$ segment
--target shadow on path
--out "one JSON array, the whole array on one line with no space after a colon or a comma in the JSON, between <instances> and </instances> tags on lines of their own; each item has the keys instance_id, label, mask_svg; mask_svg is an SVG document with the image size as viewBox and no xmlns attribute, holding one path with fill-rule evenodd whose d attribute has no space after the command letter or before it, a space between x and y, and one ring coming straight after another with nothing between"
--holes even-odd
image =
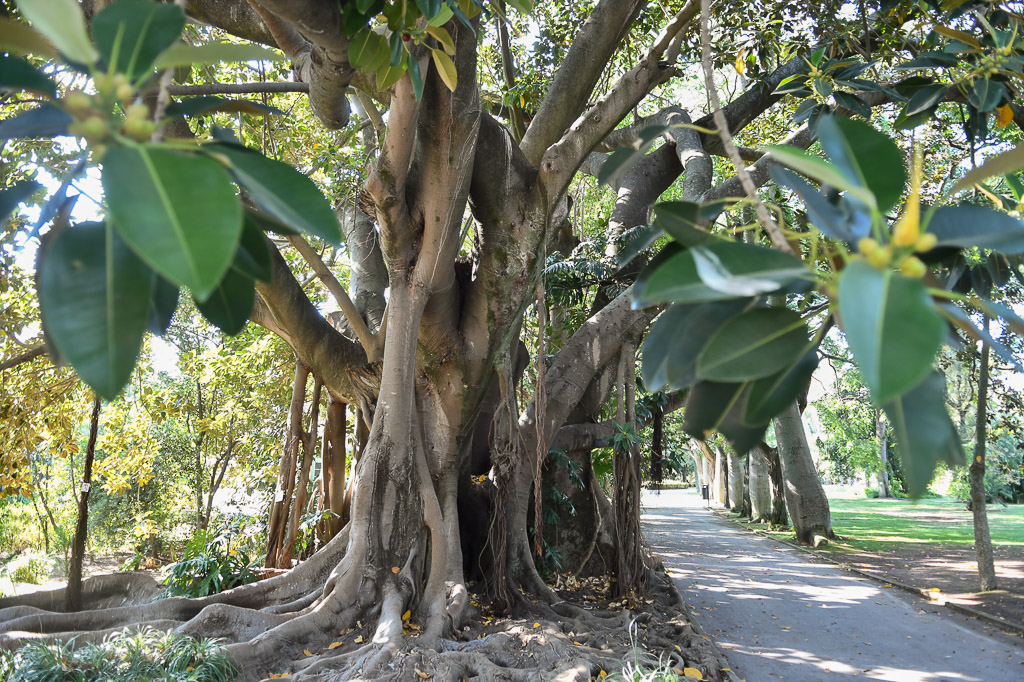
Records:
<instances>
[{"instance_id":1,"label":"shadow on path","mask_svg":"<svg viewBox=\"0 0 1024 682\"><path fill-rule=\"evenodd\" d=\"M737 528L704 508L702 500L692 491L644 492L643 528L652 547L661 555L693 615L730 661L733 672L748 682L782 679L797 681L835 680L856 678L902 682L1019 682L1024 679L1024 648L1018 640L984 633L984 627L928 604L824 562L813 560L794 548Z\"/></svg>"}]
</instances>

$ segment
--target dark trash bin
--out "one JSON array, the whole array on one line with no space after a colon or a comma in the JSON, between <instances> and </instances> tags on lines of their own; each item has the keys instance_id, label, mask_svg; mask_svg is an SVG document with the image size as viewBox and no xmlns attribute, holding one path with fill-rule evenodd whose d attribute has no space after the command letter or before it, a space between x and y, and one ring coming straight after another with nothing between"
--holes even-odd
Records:
<instances>
[{"instance_id":1,"label":"dark trash bin","mask_svg":"<svg viewBox=\"0 0 1024 682\"><path fill-rule=\"evenodd\" d=\"M709 485L701 485L701 493L702 499L706 500L710 500L710 496Z\"/></svg>"}]
</instances>

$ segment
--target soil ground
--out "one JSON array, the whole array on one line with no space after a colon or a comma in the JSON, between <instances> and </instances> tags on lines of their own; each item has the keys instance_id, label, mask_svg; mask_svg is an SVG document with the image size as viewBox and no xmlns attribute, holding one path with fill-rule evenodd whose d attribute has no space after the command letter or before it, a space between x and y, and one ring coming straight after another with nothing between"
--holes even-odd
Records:
<instances>
[{"instance_id":1,"label":"soil ground","mask_svg":"<svg viewBox=\"0 0 1024 682\"><path fill-rule=\"evenodd\" d=\"M750 682L779 679L814 682L838 679L872 679L899 682L1018 682L1024 678L1024 638L1005 634L1001 629L898 589L886 588L886 582L867 579L799 549L747 531L706 509L693 491L666 491L644 496L644 527L652 545L662 556L697 621L723 651L736 675Z\"/></svg>"}]
</instances>

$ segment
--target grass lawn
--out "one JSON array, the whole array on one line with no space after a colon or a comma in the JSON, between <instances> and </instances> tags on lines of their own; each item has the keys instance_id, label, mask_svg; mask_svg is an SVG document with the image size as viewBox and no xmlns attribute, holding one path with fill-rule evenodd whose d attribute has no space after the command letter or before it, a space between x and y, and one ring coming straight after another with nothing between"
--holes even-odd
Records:
<instances>
[{"instance_id":1,"label":"grass lawn","mask_svg":"<svg viewBox=\"0 0 1024 682\"><path fill-rule=\"evenodd\" d=\"M912 502L907 500L854 498L842 496L830 498L831 517L834 531L851 546L870 551L886 550L898 544L913 543L927 543L973 545L973 529L972 516L963 503L942 498ZM988 514L992 542L997 545L1024 545L1024 505L989 505Z\"/></svg>"}]
</instances>

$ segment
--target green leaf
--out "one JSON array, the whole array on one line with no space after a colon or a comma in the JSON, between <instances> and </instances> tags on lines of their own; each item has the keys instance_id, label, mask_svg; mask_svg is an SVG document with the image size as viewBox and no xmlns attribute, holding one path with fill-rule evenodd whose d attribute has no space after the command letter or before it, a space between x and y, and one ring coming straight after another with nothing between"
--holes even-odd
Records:
<instances>
[{"instance_id":1,"label":"green leaf","mask_svg":"<svg viewBox=\"0 0 1024 682\"><path fill-rule=\"evenodd\" d=\"M233 177L249 194L252 201L272 216L292 228L321 238L333 244L339 244L341 240L340 228L331 205L314 182L288 164L265 157L257 152L223 144L212 144L203 148L221 160L226 160Z\"/></svg>"},{"instance_id":2,"label":"green leaf","mask_svg":"<svg viewBox=\"0 0 1024 682\"><path fill-rule=\"evenodd\" d=\"M441 8L441 0L416 0L416 4L423 16L428 20L434 18L439 12Z\"/></svg>"},{"instance_id":3,"label":"green leaf","mask_svg":"<svg viewBox=\"0 0 1024 682\"><path fill-rule=\"evenodd\" d=\"M243 329L252 312L255 301L255 291L253 280L232 266L221 281L205 301L195 300L196 307L207 320L229 335L235 335Z\"/></svg>"},{"instance_id":4,"label":"green leaf","mask_svg":"<svg viewBox=\"0 0 1024 682\"><path fill-rule=\"evenodd\" d=\"M885 135L867 123L837 116L824 116L819 121L817 129L820 144L832 162L850 182L868 189L877 201L878 210L884 212L893 206L901 197L907 178L902 155L896 145ZM873 201L864 203L870 208L876 205Z\"/></svg>"},{"instance_id":5,"label":"green leaf","mask_svg":"<svg viewBox=\"0 0 1024 682\"><path fill-rule=\"evenodd\" d=\"M246 113L258 115L285 115L284 111L275 107L258 102L242 99L230 99L214 96L199 96L184 99L173 103L167 107L166 112L167 116L198 116L216 112L239 113Z\"/></svg>"},{"instance_id":6,"label":"green leaf","mask_svg":"<svg viewBox=\"0 0 1024 682\"><path fill-rule=\"evenodd\" d=\"M738 454L743 455L759 443L767 429L767 425L747 426L743 424L742 419L749 383L722 383L707 381L700 381L689 390L685 404L683 430L695 438L705 439L709 433L717 430L728 439Z\"/></svg>"},{"instance_id":7,"label":"green leaf","mask_svg":"<svg viewBox=\"0 0 1024 682\"><path fill-rule=\"evenodd\" d=\"M925 286L920 280L910 279L889 270L879 270L860 260L851 263L841 272L839 283L839 312L850 349L876 404L886 404L919 383L930 371L935 354L942 345L945 333L945 324L935 309Z\"/></svg>"},{"instance_id":8,"label":"green leaf","mask_svg":"<svg viewBox=\"0 0 1024 682\"><path fill-rule=\"evenodd\" d=\"M823 234L832 239L839 241L854 242L857 238L849 223L848 218L838 206L831 204L821 192L794 172L777 165L772 165L769 169L769 174L778 185L787 187L795 192L804 202L807 213L811 221Z\"/></svg>"},{"instance_id":9,"label":"green leaf","mask_svg":"<svg viewBox=\"0 0 1024 682\"><path fill-rule=\"evenodd\" d=\"M696 367L698 358L712 336L727 322L740 312L750 303L747 299L690 305L676 304L670 306L657 319L651 327L644 341L642 357L642 377L647 390L652 393L667 386L676 389L686 388L697 381Z\"/></svg>"},{"instance_id":10,"label":"green leaf","mask_svg":"<svg viewBox=\"0 0 1024 682\"><path fill-rule=\"evenodd\" d=\"M903 395L884 405L884 409L895 434L910 497L919 497L926 491L937 461L942 460L951 466L964 465L964 455L958 435L945 407L945 379L940 373L931 372L917 385Z\"/></svg>"},{"instance_id":11,"label":"green leaf","mask_svg":"<svg viewBox=\"0 0 1024 682\"><path fill-rule=\"evenodd\" d=\"M969 315L953 303L943 303L938 306L943 313L955 326L963 331L974 340L981 341L987 344L1002 358L1008 362L1019 372L1024 368L1010 350L982 328L978 328L971 319Z\"/></svg>"},{"instance_id":12,"label":"green leaf","mask_svg":"<svg viewBox=\"0 0 1024 682\"><path fill-rule=\"evenodd\" d=\"M169 327L178 305L180 291L179 287L153 272L154 284L150 300L149 313L147 324L147 329L155 335L162 336Z\"/></svg>"},{"instance_id":13,"label":"green leaf","mask_svg":"<svg viewBox=\"0 0 1024 682\"><path fill-rule=\"evenodd\" d=\"M533 0L507 0L508 4L511 5L524 15L533 13Z\"/></svg>"},{"instance_id":14,"label":"green leaf","mask_svg":"<svg viewBox=\"0 0 1024 682\"><path fill-rule=\"evenodd\" d=\"M272 61L280 61L285 60L283 54L277 51L249 44L239 44L218 42L199 45L191 45L183 43L177 43L166 49L156 58L155 65L157 69L163 69L189 65L212 65L224 62L244 62L253 60Z\"/></svg>"},{"instance_id":15,"label":"green leaf","mask_svg":"<svg viewBox=\"0 0 1024 682\"><path fill-rule=\"evenodd\" d=\"M800 396L806 390L814 371L818 367L819 361L816 347L812 346L787 367L775 375L758 380L752 383L748 394L743 421L748 426L766 424Z\"/></svg>"},{"instance_id":16,"label":"green leaf","mask_svg":"<svg viewBox=\"0 0 1024 682\"><path fill-rule=\"evenodd\" d=\"M964 177L957 181L949 191L950 196L992 177L1016 172L1024 167L1024 145L1018 145L1012 149L985 159L984 163L968 172ZM1019 201L1020 190L1014 189L1015 197ZM1014 177L1013 182L1020 186L1020 181ZM1010 184L1012 175L1006 178Z\"/></svg>"},{"instance_id":17,"label":"green leaf","mask_svg":"<svg viewBox=\"0 0 1024 682\"><path fill-rule=\"evenodd\" d=\"M390 88L401 79L406 70L407 59L403 54L401 62L398 66L392 66L388 64L377 70L377 87L381 90L386 90Z\"/></svg>"},{"instance_id":18,"label":"green leaf","mask_svg":"<svg viewBox=\"0 0 1024 682\"><path fill-rule=\"evenodd\" d=\"M985 78L980 78L975 82L971 91L968 96L968 103L980 112L983 113L990 111L996 107L1003 98L1006 92L1004 84Z\"/></svg>"},{"instance_id":19,"label":"green leaf","mask_svg":"<svg viewBox=\"0 0 1024 682\"><path fill-rule=\"evenodd\" d=\"M150 72L157 56L176 42L185 26L185 12L173 3L156 3L149 0L120 0L109 5L96 15L92 23L92 32L103 59L117 72L125 74L131 81Z\"/></svg>"},{"instance_id":20,"label":"green leaf","mask_svg":"<svg viewBox=\"0 0 1024 682\"><path fill-rule=\"evenodd\" d=\"M368 28L356 34L350 41L348 50L349 60L353 68L369 72L373 70L373 66L379 62L381 54L388 55L387 39Z\"/></svg>"},{"instance_id":21,"label":"green leaf","mask_svg":"<svg viewBox=\"0 0 1024 682\"><path fill-rule=\"evenodd\" d=\"M0 50L19 56L31 55L52 58L57 56L57 52L53 45L41 34L23 22L13 20L7 17L0 17Z\"/></svg>"},{"instance_id":22,"label":"green leaf","mask_svg":"<svg viewBox=\"0 0 1024 682\"><path fill-rule=\"evenodd\" d=\"M844 190L848 192L870 208L878 208L874 195L864 187L848 179L834 166L802 150L792 147L777 145L769 145L764 148L768 154L783 164L817 181L822 184L826 184L838 190Z\"/></svg>"},{"instance_id":23,"label":"green leaf","mask_svg":"<svg viewBox=\"0 0 1024 682\"><path fill-rule=\"evenodd\" d=\"M43 187L40 183L29 180L26 180L17 182L6 188L0 190L0 225L5 224L9 216L12 214L19 204L25 201Z\"/></svg>"},{"instance_id":24,"label":"green leaf","mask_svg":"<svg viewBox=\"0 0 1024 682\"><path fill-rule=\"evenodd\" d=\"M698 227L700 216L701 206L693 202L673 201L657 203L654 208L655 225L665 231L677 242L688 248L703 244L714 238L707 231Z\"/></svg>"},{"instance_id":25,"label":"green leaf","mask_svg":"<svg viewBox=\"0 0 1024 682\"><path fill-rule=\"evenodd\" d=\"M71 118L63 109L48 103L36 108L25 111L13 117L0 121L0 140L27 138L49 138L67 134L67 127L71 122Z\"/></svg>"},{"instance_id":26,"label":"green leaf","mask_svg":"<svg viewBox=\"0 0 1024 682\"><path fill-rule=\"evenodd\" d=\"M939 246L966 248L976 247L995 250L1007 254L1024 253L1024 224L1006 213L978 205L964 204L956 206L937 208L927 222L927 231L937 236Z\"/></svg>"},{"instance_id":27,"label":"green leaf","mask_svg":"<svg viewBox=\"0 0 1024 682\"><path fill-rule=\"evenodd\" d=\"M458 76L455 64L447 54L441 50L431 48L431 54L439 76L450 91L454 92L457 86L457 80Z\"/></svg>"},{"instance_id":28,"label":"green leaf","mask_svg":"<svg viewBox=\"0 0 1024 682\"><path fill-rule=\"evenodd\" d=\"M438 13L433 18L428 21L428 27L440 27L447 23L453 17L453 12L451 8L446 5L442 5Z\"/></svg>"},{"instance_id":29,"label":"green leaf","mask_svg":"<svg viewBox=\"0 0 1024 682\"><path fill-rule=\"evenodd\" d=\"M432 26L428 25L427 29L428 33L440 43L447 54L451 55L455 55L455 47L454 42L447 30L439 26Z\"/></svg>"},{"instance_id":30,"label":"green leaf","mask_svg":"<svg viewBox=\"0 0 1024 682\"><path fill-rule=\"evenodd\" d=\"M602 165L598 175L599 183L613 186L617 183L619 178L644 156L659 136L667 130L669 126L663 125L655 125L646 127L639 131L637 138L632 145L619 148L613 151Z\"/></svg>"},{"instance_id":31,"label":"green leaf","mask_svg":"<svg viewBox=\"0 0 1024 682\"><path fill-rule=\"evenodd\" d=\"M740 382L768 377L780 372L805 353L807 342L807 329L799 313L785 308L756 308L736 316L723 325L708 342L697 361L697 376L704 380L727 382Z\"/></svg>"},{"instance_id":32,"label":"green leaf","mask_svg":"<svg viewBox=\"0 0 1024 682\"><path fill-rule=\"evenodd\" d=\"M75 0L17 0L16 4L22 15L38 31L48 39L70 60L86 65L95 63L99 57L99 53L89 40L84 16L79 3Z\"/></svg>"},{"instance_id":33,"label":"green leaf","mask_svg":"<svg viewBox=\"0 0 1024 682\"><path fill-rule=\"evenodd\" d=\"M845 108L866 119L871 118L871 108L869 104L862 99L850 93L837 91L832 94L838 105Z\"/></svg>"},{"instance_id":34,"label":"green leaf","mask_svg":"<svg viewBox=\"0 0 1024 682\"><path fill-rule=\"evenodd\" d=\"M176 284L187 286L200 300L208 296L223 276L233 259L242 229L242 209L227 172L217 162L200 155L174 152L148 146L112 148L103 159L102 181L109 209L117 228L136 252L155 270Z\"/></svg>"},{"instance_id":35,"label":"green leaf","mask_svg":"<svg viewBox=\"0 0 1024 682\"><path fill-rule=\"evenodd\" d=\"M422 97L424 84L422 78L419 65L417 59L410 59L408 62L408 73L412 86L415 99L419 101Z\"/></svg>"},{"instance_id":36,"label":"green leaf","mask_svg":"<svg viewBox=\"0 0 1024 682\"><path fill-rule=\"evenodd\" d=\"M646 277L635 285L634 299L636 305L643 306L666 302L692 303L723 300L754 295L743 291L759 293L774 292L809 276L808 269L798 258L777 250L744 243L716 240L711 243L672 255L656 265ZM703 272L699 273L695 257L697 250L701 253Z\"/></svg>"},{"instance_id":37,"label":"green leaf","mask_svg":"<svg viewBox=\"0 0 1024 682\"><path fill-rule=\"evenodd\" d=\"M233 267L253 279L269 283L272 277L272 263L270 249L263 231L247 211L245 218L243 230Z\"/></svg>"},{"instance_id":38,"label":"green leaf","mask_svg":"<svg viewBox=\"0 0 1024 682\"><path fill-rule=\"evenodd\" d=\"M60 354L71 364L82 379L101 397L108 400L113 400L130 378L142 342L148 319L153 273L128 247L113 228L104 223L83 223L62 231L44 248L39 269L39 293L41 314L45 330Z\"/></svg>"},{"instance_id":39,"label":"green leaf","mask_svg":"<svg viewBox=\"0 0 1024 682\"><path fill-rule=\"evenodd\" d=\"M25 90L42 94L54 98L56 91L56 84L48 77L31 65L25 60L17 57L0 55L0 90L10 90L14 91Z\"/></svg>"},{"instance_id":40,"label":"green leaf","mask_svg":"<svg viewBox=\"0 0 1024 682\"><path fill-rule=\"evenodd\" d=\"M930 111L946 98L947 86L943 84L935 84L922 87L916 90L906 105L903 111L904 116L909 117L923 112Z\"/></svg>"},{"instance_id":41,"label":"green leaf","mask_svg":"<svg viewBox=\"0 0 1024 682\"><path fill-rule=\"evenodd\" d=\"M390 58L389 62L392 67L396 67L405 59L405 55L403 45L403 34L399 31L394 31L389 38L390 52Z\"/></svg>"}]
</instances>

